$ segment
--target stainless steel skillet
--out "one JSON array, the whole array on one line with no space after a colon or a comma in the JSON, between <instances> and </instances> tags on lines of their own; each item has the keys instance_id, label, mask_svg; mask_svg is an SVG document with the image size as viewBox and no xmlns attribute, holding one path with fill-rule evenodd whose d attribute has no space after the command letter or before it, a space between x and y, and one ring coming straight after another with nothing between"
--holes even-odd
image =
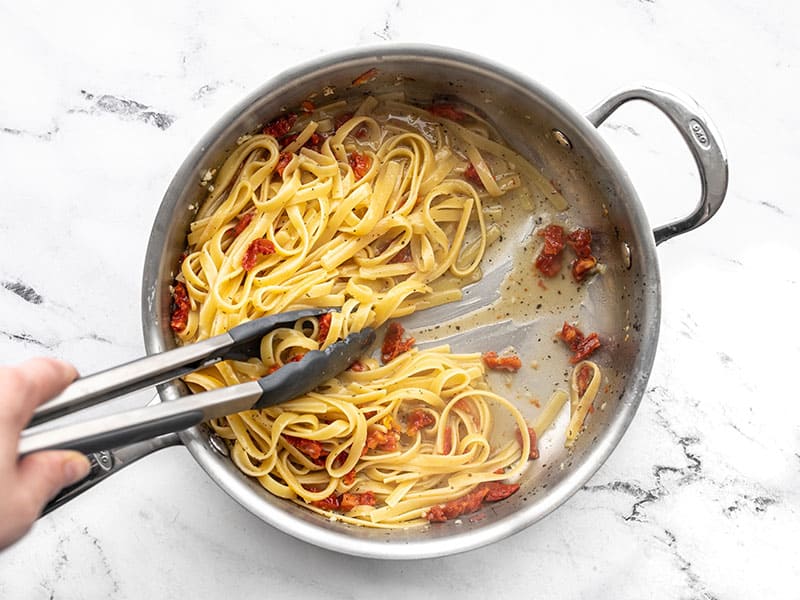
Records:
<instances>
[{"instance_id":1,"label":"stainless steel skillet","mask_svg":"<svg viewBox=\"0 0 800 600\"><path fill-rule=\"evenodd\" d=\"M642 398L656 352L660 314L660 282L655 245L703 224L719 209L727 189L727 162L718 136L705 114L692 100L672 91L643 86L622 90L584 116L536 82L476 56L433 46L385 45L325 57L275 77L222 117L200 141L175 175L156 216L146 256L143 278L142 317L147 352L161 352L175 346L169 326L170 286L179 254L184 250L187 227L205 190L198 185L205 171L218 165L240 137L312 96L329 100L402 89L410 99L423 103L437 96L455 97L480 109L502 134L509 146L525 156L557 185L571 206L565 213L554 215L539 201L533 210L508 222L508 233L484 266L484 278L467 290L461 303L412 316L404 322L426 336L448 339L456 350L487 349L487 345L513 345L540 368L514 380L510 393L531 417L538 409L527 400L546 398L552 387L564 384L566 363L564 350L553 343L553 334L564 320L576 321L599 333L606 343L597 358L606 375L602 410L596 411L572 451L563 448L563 428L558 423L541 441L541 458L532 466L518 493L469 519L403 531L371 530L331 521L270 495L238 471L225 454L224 447L203 425L108 453L95 454L96 471L83 490L125 465L163 446L182 443L207 472L230 496L259 518L291 535L329 549L360 556L407 559L452 554L488 544L527 527L558 507L584 484L612 452L629 425ZM648 101L668 116L694 156L702 184L702 196L692 215L652 230L628 176L596 129L619 106L631 100ZM555 219L592 228L606 271L570 299L534 290L509 298L501 293L511 269L510 256L532 259L536 248L531 233L540 220ZM476 317L511 305L515 307L491 329L436 328L444 319ZM160 388L161 399L166 402L187 392L177 384Z\"/></svg>"}]
</instances>

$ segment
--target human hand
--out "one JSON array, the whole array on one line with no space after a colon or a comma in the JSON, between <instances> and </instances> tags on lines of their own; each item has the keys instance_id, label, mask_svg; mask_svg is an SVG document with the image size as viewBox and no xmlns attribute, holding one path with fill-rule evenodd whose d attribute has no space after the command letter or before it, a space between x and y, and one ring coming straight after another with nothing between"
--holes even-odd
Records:
<instances>
[{"instance_id":1,"label":"human hand","mask_svg":"<svg viewBox=\"0 0 800 600\"><path fill-rule=\"evenodd\" d=\"M80 481L90 472L89 460L82 454L72 451L46 451L33 453L18 461L17 453L20 433L29 422L36 407L55 396L77 377L77 372L70 364L54 359L36 358L15 367L0 367L0 479L4 491L0 495L0 550L12 544L27 532L46 504L62 488Z\"/></svg>"}]
</instances>

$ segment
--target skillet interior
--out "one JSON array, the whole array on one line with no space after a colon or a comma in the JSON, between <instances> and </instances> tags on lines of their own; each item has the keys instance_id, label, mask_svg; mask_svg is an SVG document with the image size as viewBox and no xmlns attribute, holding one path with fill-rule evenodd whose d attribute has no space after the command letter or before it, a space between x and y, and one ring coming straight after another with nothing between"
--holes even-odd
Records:
<instances>
[{"instance_id":1,"label":"skillet interior","mask_svg":"<svg viewBox=\"0 0 800 600\"><path fill-rule=\"evenodd\" d=\"M659 278L652 232L626 175L592 126L563 102L533 82L471 56L438 48L414 46L384 46L335 56L282 75L255 92L214 126L187 158L166 193L155 222L146 257L143 285L143 323L147 353L161 352L176 345L169 327L170 290L188 226L205 190L198 185L204 171L220 164L239 136L251 132L286 108L294 107L313 94L326 100L404 89L410 99L425 103L435 96L453 96L482 110L512 148L525 156L555 182L571 206L558 220L591 228L595 237L594 250L607 269L578 295L567 299L552 294L541 301L538 289L516 296L512 322L503 320L490 329L467 332L445 331L455 351L476 351L513 345L540 364L539 369L525 369L513 378L513 387L497 391L520 399L519 406L529 418L538 411L526 398L546 400L556 384L566 389L567 352L552 337L566 319L600 334L605 346L595 357L609 379L603 393L604 410L595 411L571 453L563 448L566 413L540 441L541 458L532 464L519 492L504 502L493 504L472 517L429 527L398 531L373 530L330 521L271 495L239 472L229 460L212 450L204 426L182 432L181 439L212 478L247 509L283 531L321 546L352 554L383 558L415 558L460 552L500 539L536 521L562 503L588 479L616 446L639 404L654 357L659 321ZM491 264L484 267L484 279L467 290L464 301L403 319L405 326L418 329L422 338L429 326L463 310L484 310L497 300L501 311L510 306L509 297L497 297L507 264L502 259L526 247L531 262L538 243L527 237L543 204L537 200L534 213L516 218ZM164 385L161 392L164 401L187 392L181 385ZM351 82L370 68L378 68L376 79L355 87ZM552 132L555 128L568 137L572 147L561 145Z\"/></svg>"}]
</instances>

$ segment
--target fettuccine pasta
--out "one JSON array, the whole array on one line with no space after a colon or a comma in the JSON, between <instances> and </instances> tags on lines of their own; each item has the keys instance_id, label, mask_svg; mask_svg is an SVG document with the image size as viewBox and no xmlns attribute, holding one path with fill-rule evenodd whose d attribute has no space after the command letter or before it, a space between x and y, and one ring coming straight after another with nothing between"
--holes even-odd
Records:
<instances>
[{"instance_id":1,"label":"fettuccine pasta","mask_svg":"<svg viewBox=\"0 0 800 600\"><path fill-rule=\"evenodd\" d=\"M218 170L205 179L210 191L190 228L186 255L176 282L172 328L185 344L217 335L243 322L271 314L308 307L337 307L339 311L274 331L262 340L260 356L247 361L225 361L184 377L193 391L213 389L261 377L312 350L323 348L367 326L375 327L424 307L460 299L462 284L480 277L480 263L487 246L499 233L484 217L483 197L498 197L523 184L519 172L534 169L493 137L492 128L477 115L446 104L425 110L402 103L400 99L367 97L358 107L341 103L283 116L266 125L264 132L245 137ZM536 436L513 403L488 390L481 355L454 354L446 347L404 351L382 364L368 357L312 393L275 407L213 420L210 427L229 444L234 463L271 493L348 522L378 527L397 527L450 518L467 502L499 500L516 491L514 482L535 450ZM498 441L493 431L495 411L507 412L520 434Z\"/></svg>"}]
</instances>

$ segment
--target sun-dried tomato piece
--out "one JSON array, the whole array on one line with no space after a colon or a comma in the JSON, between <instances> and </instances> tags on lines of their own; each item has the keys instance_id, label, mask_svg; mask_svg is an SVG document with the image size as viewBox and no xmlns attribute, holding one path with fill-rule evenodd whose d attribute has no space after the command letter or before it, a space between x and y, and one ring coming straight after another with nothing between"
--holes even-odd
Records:
<instances>
[{"instance_id":1,"label":"sun-dried tomato piece","mask_svg":"<svg viewBox=\"0 0 800 600\"><path fill-rule=\"evenodd\" d=\"M520 487L520 484L507 484L499 482L486 482L481 485L488 490L484 500L486 502L496 502L507 498L518 491Z\"/></svg>"},{"instance_id":2,"label":"sun-dried tomato piece","mask_svg":"<svg viewBox=\"0 0 800 600\"><path fill-rule=\"evenodd\" d=\"M350 370L354 372L363 372L368 370L368 369L367 365L362 362L358 360L353 363L350 366L348 370Z\"/></svg>"},{"instance_id":3,"label":"sun-dried tomato piece","mask_svg":"<svg viewBox=\"0 0 800 600\"><path fill-rule=\"evenodd\" d=\"M596 267L597 261L595 257L590 256L585 258L576 258L571 264L571 269L574 280L580 282Z\"/></svg>"},{"instance_id":4,"label":"sun-dried tomato piece","mask_svg":"<svg viewBox=\"0 0 800 600\"><path fill-rule=\"evenodd\" d=\"M259 255L269 255L275 253L275 248L272 242L265 239L261 238L252 241L245 252L242 261L242 266L245 271L249 271L253 269L257 263Z\"/></svg>"},{"instance_id":5,"label":"sun-dried tomato piece","mask_svg":"<svg viewBox=\"0 0 800 600\"><path fill-rule=\"evenodd\" d=\"M468 115L451 104L440 103L430 105L427 109L431 114L457 122L460 122L466 119Z\"/></svg>"},{"instance_id":6,"label":"sun-dried tomato piece","mask_svg":"<svg viewBox=\"0 0 800 600\"><path fill-rule=\"evenodd\" d=\"M363 73L357 77L352 81L352 85L357 86L362 85L376 78L378 74L378 68L371 68Z\"/></svg>"},{"instance_id":7,"label":"sun-dried tomato piece","mask_svg":"<svg viewBox=\"0 0 800 600\"><path fill-rule=\"evenodd\" d=\"M584 228L578 228L567 235L567 242L573 249L578 257L584 258L592 255L591 247L592 235L590 229Z\"/></svg>"},{"instance_id":8,"label":"sun-dried tomato piece","mask_svg":"<svg viewBox=\"0 0 800 600\"><path fill-rule=\"evenodd\" d=\"M345 485L352 485L355 481L356 475L356 471L353 469L343 476L342 481L343 481Z\"/></svg>"},{"instance_id":9,"label":"sun-dried tomato piece","mask_svg":"<svg viewBox=\"0 0 800 600\"><path fill-rule=\"evenodd\" d=\"M301 103L301 107L304 112L307 113L312 113L315 109L316 108L313 102L309 100L306 100Z\"/></svg>"},{"instance_id":10,"label":"sun-dried tomato piece","mask_svg":"<svg viewBox=\"0 0 800 600\"><path fill-rule=\"evenodd\" d=\"M464 177L469 181L475 184L479 185L483 185L479 175L474 165L470 163L464 172Z\"/></svg>"},{"instance_id":11,"label":"sun-dried tomato piece","mask_svg":"<svg viewBox=\"0 0 800 600\"><path fill-rule=\"evenodd\" d=\"M291 153L281 152L279 159L276 165L275 169L279 176L282 177L285 169L291 161L294 155Z\"/></svg>"},{"instance_id":12,"label":"sun-dried tomato piece","mask_svg":"<svg viewBox=\"0 0 800 600\"><path fill-rule=\"evenodd\" d=\"M570 360L570 364L576 364L590 355L601 346L598 334L593 332L586 336L576 327L565 322L562 327L562 331L557 336L566 343L572 352L574 353Z\"/></svg>"},{"instance_id":13,"label":"sun-dried tomato piece","mask_svg":"<svg viewBox=\"0 0 800 600\"><path fill-rule=\"evenodd\" d=\"M560 271L562 264L561 254L564 248L564 232L562 226L551 224L538 232L538 235L544 238L544 245L538 257L536 258L535 265L541 274L547 277L553 277Z\"/></svg>"},{"instance_id":14,"label":"sun-dried tomato piece","mask_svg":"<svg viewBox=\"0 0 800 600\"><path fill-rule=\"evenodd\" d=\"M263 129L263 133L267 135L271 135L277 139L283 137L290 131L297 119L297 115L293 113L287 113L269 122Z\"/></svg>"},{"instance_id":15,"label":"sun-dried tomato piece","mask_svg":"<svg viewBox=\"0 0 800 600\"><path fill-rule=\"evenodd\" d=\"M312 459L318 459L321 457L327 456L329 452L325 450L323 446L319 441L302 438L285 434L284 433L284 438L293 446L300 450L303 454Z\"/></svg>"},{"instance_id":16,"label":"sun-dried tomato piece","mask_svg":"<svg viewBox=\"0 0 800 600\"><path fill-rule=\"evenodd\" d=\"M236 225L233 230L233 237L235 238L239 236L247 227L251 222L254 216L254 212L250 211L241 215Z\"/></svg>"},{"instance_id":17,"label":"sun-dried tomato piece","mask_svg":"<svg viewBox=\"0 0 800 600\"><path fill-rule=\"evenodd\" d=\"M504 370L512 372L516 372L521 368L522 364L520 357L514 354L498 355L495 351L490 351L483 354L482 358L487 367L494 370Z\"/></svg>"},{"instance_id":18,"label":"sun-dried tomato piece","mask_svg":"<svg viewBox=\"0 0 800 600\"><path fill-rule=\"evenodd\" d=\"M349 156L348 161L353 171L356 180L359 180L364 177L369 170L371 163L371 159L368 155L362 154L354 150Z\"/></svg>"},{"instance_id":19,"label":"sun-dried tomato piece","mask_svg":"<svg viewBox=\"0 0 800 600\"><path fill-rule=\"evenodd\" d=\"M320 344L324 342L327 337L330 330L331 323L332 319L332 313L326 313L318 318L318 333L317 340Z\"/></svg>"},{"instance_id":20,"label":"sun-dried tomato piece","mask_svg":"<svg viewBox=\"0 0 800 600\"><path fill-rule=\"evenodd\" d=\"M380 430L373 430L368 434L365 446L365 450L377 449L383 451L392 452L397 450L397 437L394 431L390 431L385 433Z\"/></svg>"},{"instance_id":21,"label":"sun-dried tomato piece","mask_svg":"<svg viewBox=\"0 0 800 600\"><path fill-rule=\"evenodd\" d=\"M591 230L584 228L578 228L570 233L567 237L567 242L575 252L577 257L571 264L573 278L578 282L582 281L597 265L597 259L592 254L591 244L592 238Z\"/></svg>"},{"instance_id":22,"label":"sun-dried tomato piece","mask_svg":"<svg viewBox=\"0 0 800 600\"><path fill-rule=\"evenodd\" d=\"M332 494L329 496L321 500L317 501L312 501L310 504L318 508L331 511L339 510L340 506L340 498L336 494Z\"/></svg>"},{"instance_id":23,"label":"sun-dried tomato piece","mask_svg":"<svg viewBox=\"0 0 800 600\"><path fill-rule=\"evenodd\" d=\"M406 422L406 435L413 436L420 430L429 427L435 423L435 418L427 411L418 408L413 410L408 414Z\"/></svg>"},{"instance_id":24,"label":"sun-dried tomato piece","mask_svg":"<svg viewBox=\"0 0 800 600\"><path fill-rule=\"evenodd\" d=\"M347 512L360 505L374 506L376 502L375 494L371 491L360 493L343 493L340 498L340 508L341 512Z\"/></svg>"},{"instance_id":25,"label":"sun-dried tomato piece","mask_svg":"<svg viewBox=\"0 0 800 600\"><path fill-rule=\"evenodd\" d=\"M593 370L588 364L583 364L576 374L576 380L578 395L580 398L584 395L592 378Z\"/></svg>"},{"instance_id":26,"label":"sun-dried tomato piece","mask_svg":"<svg viewBox=\"0 0 800 600\"><path fill-rule=\"evenodd\" d=\"M170 326L174 332L181 332L186 328L191 305L186 286L183 282L176 282L173 287L171 317Z\"/></svg>"},{"instance_id":27,"label":"sun-dried tomato piece","mask_svg":"<svg viewBox=\"0 0 800 600\"><path fill-rule=\"evenodd\" d=\"M528 426L527 429L527 433L529 437L530 443L530 447L528 459L534 460L539 458L539 454L537 436L535 431L532 427ZM517 428L516 433L517 440L521 446L522 444L522 437L521 432Z\"/></svg>"},{"instance_id":28,"label":"sun-dried tomato piece","mask_svg":"<svg viewBox=\"0 0 800 600\"><path fill-rule=\"evenodd\" d=\"M461 497L450 501L444 504L431 507L428 511L426 519L431 522L441 522L474 512L479 509L489 491L486 487L478 486L475 489Z\"/></svg>"},{"instance_id":29,"label":"sun-dried tomato piece","mask_svg":"<svg viewBox=\"0 0 800 600\"><path fill-rule=\"evenodd\" d=\"M416 341L412 336L403 341L403 337L405 330L401 324L397 322L393 322L389 325L382 347L382 362L386 364L401 354L411 349Z\"/></svg>"},{"instance_id":30,"label":"sun-dried tomato piece","mask_svg":"<svg viewBox=\"0 0 800 600\"><path fill-rule=\"evenodd\" d=\"M442 452L445 456L450 453L452 449L452 428L449 426L445 428L443 439L443 445Z\"/></svg>"},{"instance_id":31,"label":"sun-dried tomato piece","mask_svg":"<svg viewBox=\"0 0 800 600\"><path fill-rule=\"evenodd\" d=\"M598 334L593 332L591 333L582 340L574 351L575 352L574 356L570 359L571 364L576 364L587 358L596 350L601 347L601 343L599 339Z\"/></svg>"}]
</instances>

